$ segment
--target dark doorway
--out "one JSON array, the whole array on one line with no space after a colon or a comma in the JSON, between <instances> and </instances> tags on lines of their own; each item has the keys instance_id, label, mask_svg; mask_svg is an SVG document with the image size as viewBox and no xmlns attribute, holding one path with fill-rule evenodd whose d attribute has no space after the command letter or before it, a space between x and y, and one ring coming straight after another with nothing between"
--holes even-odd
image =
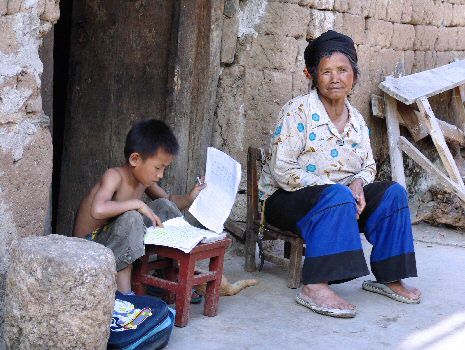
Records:
<instances>
[{"instance_id":1,"label":"dark doorway","mask_svg":"<svg viewBox=\"0 0 465 350\"><path fill-rule=\"evenodd\" d=\"M61 173L61 164L63 145L65 115L66 109L68 78L68 67L70 44L73 0L60 2L60 18L54 27L53 64L53 119L52 126L53 150L52 196L51 201L52 205L51 230L55 232L57 221L57 215Z\"/></svg>"},{"instance_id":2,"label":"dark doorway","mask_svg":"<svg viewBox=\"0 0 465 350\"><path fill-rule=\"evenodd\" d=\"M128 1L74 1L72 8L66 7L61 19L68 21L69 39L69 52L68 69L63 69L64 75L69 74L67 86L60 87L60 93L67 93L59 99L66 102L60 121L56 123L56 128L62 133L62 154L57 149L56 158L61 160L61 174L55 221L55 232L70 235L76 208L80 200L107 168L121 164L124 160L123 151L125 136L134 121L152 117L164 120L166 116L167 85L174 6L174 0ZM65 77L56 73L55 82Z\"/></svg>"},{"instance_id":3,"label":"dark doorway","mask_svg":"<svg viewBox=\"0 0 465 350\"><path fill-rule=\"evenodd\" d=\"M213 108L219 71L219 51L221 40L221 24L224 0L83 0L63 2L61 18L56 28L54 92L54 125L53 232L67 235L71 233L75 214L80 201L100 177L107 168L119 165L124 161L123 148L126 134L135 121L150 118L164 119L173 129L181 146L180 153L166 173L161 185L175 193L183 193L194 184L196 176L204 170L206 147L210 145L213 122Z\"/></svg>"}]
</instances>

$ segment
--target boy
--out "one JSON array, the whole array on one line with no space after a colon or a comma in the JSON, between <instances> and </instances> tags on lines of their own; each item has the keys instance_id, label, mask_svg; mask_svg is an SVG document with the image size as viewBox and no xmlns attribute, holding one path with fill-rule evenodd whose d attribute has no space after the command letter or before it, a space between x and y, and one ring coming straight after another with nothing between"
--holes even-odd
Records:
<instances>
[{"instance_id":1,"label":"boy","mask_svg":"<svg viewBox=\"0 0 465 350\"><path fill-rule=\"evenodd\" d=\"M163 176L165 170L171 163L179 148L178 142L169 127L162 121L151 119L136 123L129 132L127 136L124 151L126 162L123 166L108 169L86 197L81 202L76 218L73 231L73 236L90 239L106 246L112 250L115 256L117 275L117 290L124 294L131 294L131 279L132 263L145 254L143 238L145 230L144 224L162 226L162 222L168 219L182 215L180 211L188 207L206 185L196 184L190 193L186 195L168 195L157 183ZM152 199L156 199L147 205L141 199L144 192Z\"/></svg>"}]
</instances>

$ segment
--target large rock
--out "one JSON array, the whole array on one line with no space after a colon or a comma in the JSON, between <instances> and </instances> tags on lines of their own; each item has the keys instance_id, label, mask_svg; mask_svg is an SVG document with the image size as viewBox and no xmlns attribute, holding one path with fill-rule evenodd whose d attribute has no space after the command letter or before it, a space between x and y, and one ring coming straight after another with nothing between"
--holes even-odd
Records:
<instances>
[{"instance_id":1,"label":"large rock","mask_svg":"<svg viewBox=\"0 0 465 350\"><path fill-rule=\"evenodd\" d=\"M108 338L116 288L115 276L116 274L114 257L111 251L103 246L83 239L66 237L57 235L51 235L42 237L28 237L19 241L10 252L10 266L7 276L4 317L5 316L4 332L7 348L12 349L105 349Z\"/></svg>"}]
</instances>

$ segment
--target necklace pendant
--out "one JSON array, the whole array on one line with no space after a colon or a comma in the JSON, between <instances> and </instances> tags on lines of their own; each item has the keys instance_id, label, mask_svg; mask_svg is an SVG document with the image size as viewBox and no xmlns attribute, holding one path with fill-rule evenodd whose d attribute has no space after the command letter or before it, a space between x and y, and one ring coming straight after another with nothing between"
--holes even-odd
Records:
<instances>
[{"instance_id":1,"label":"necklace pendant","mask_svg":"<svg viewBox=\"0 0 465 350\"><path fill-rule=\"evenodd\" d=\"M344 144L344 140L338 139L336 142L337 145L339 146L343 146Z\"/></svg>"}]
</instances>

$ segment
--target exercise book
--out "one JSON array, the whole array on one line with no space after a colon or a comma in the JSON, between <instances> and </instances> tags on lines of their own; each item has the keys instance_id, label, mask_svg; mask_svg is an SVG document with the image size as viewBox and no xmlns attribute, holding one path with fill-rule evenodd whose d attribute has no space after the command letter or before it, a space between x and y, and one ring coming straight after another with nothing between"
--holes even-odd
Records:
<instances>
[{"instance_id":1,"label":"exercise book","mask_svg":"<svg viewBox=\"0 0 465 350\"><path fill-rule=\"evenodd\" d=\"M199 243L208 243L225 238L227 234L223 232L219 233L199 228L191 225L182 217L177 217L163 222L163 227L156 227L152 226L147 229L144 238L144 243L165 246L182 250L183 252L188 253Z\"/></svg>"}]
</instances>

